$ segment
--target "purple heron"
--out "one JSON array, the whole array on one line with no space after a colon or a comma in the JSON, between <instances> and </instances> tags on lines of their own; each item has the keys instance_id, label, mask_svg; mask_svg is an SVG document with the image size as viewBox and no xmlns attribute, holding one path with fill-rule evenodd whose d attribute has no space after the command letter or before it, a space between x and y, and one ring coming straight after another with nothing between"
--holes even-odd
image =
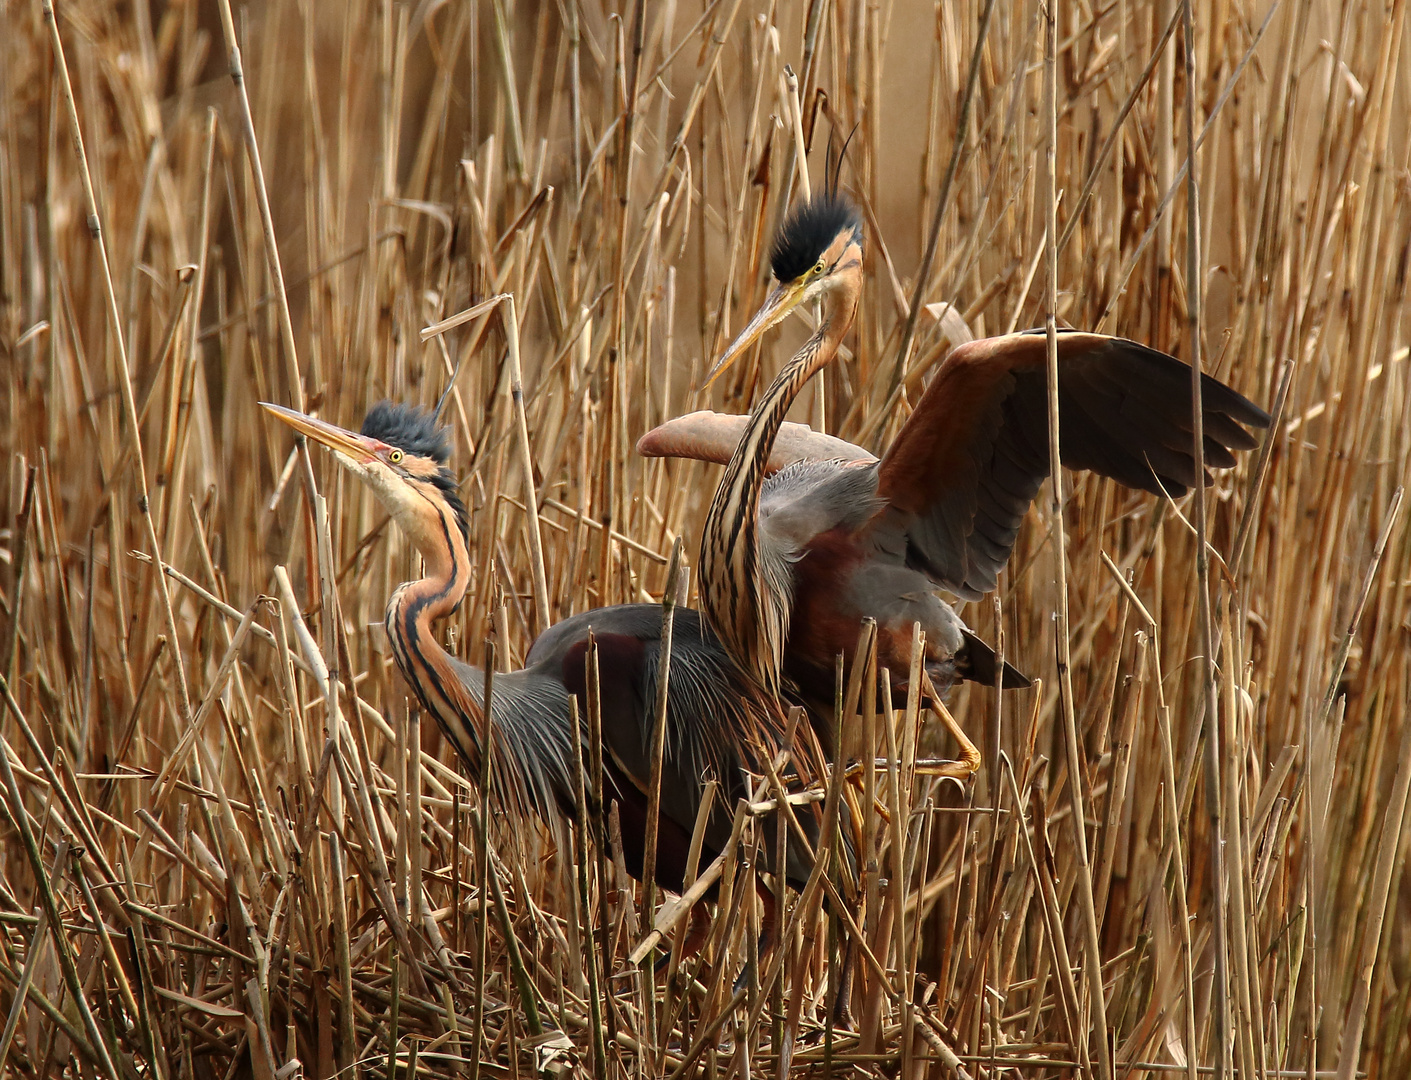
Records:
<instances>
[{"instance_id":1,"label":"purple heron","mask_svg":"<svg viewBox=\"0 0 1411 1080\"><path fill-rule=\"evenodd\" d=\"M878 664L906 678L914 623L926 632L926 680L942 690L959 676L994 682L994 658L936 591L974 600L992 589L1013 548L1020 524L1050 470L1045 334L1036 330L970 342L953 350L939 367L910 417L880 460L846 443L793 428L779 441L789 407L808 380L832 361L853 320L863 279L863 232L860 214L846 198L830 191L796 207L786 219L770 253L774 285L763 305L710 371L707 385L798 305L821 301L817 329L765 390L747 419L700 412L669 421L643 436L637 447L646 456L683 456L723 463L726 468L703 526L700 559L701 608L733 657L771 694L788 688L811 703L832 701L835 657L855 650L861 618L877 622ZM1173 357L1126 339L1065 330L1058 335L1060 458L1067 468L1091 470L1129 487L1178 498L1198 481L1192 452L1191 368ZM1206 474L1236 465L1234 452L1258 445L1249 429L1268 427L1269 414L1211 376L1201 376ZM1022 676L1005 671L1005 685L1023 684Z\"/></svg>"},{"instance_id":2,"label":"purple heron","mask_svg":"<svg viewBox=\"0 0 1411 1080\"><path fill-rule=\"evenodd\" d=\"M365 483L424 559L424 577L399 585L388 604L384 623L397 665L422 708L431 715L471 776L478 779L486 740L493 740L491 795L500 806L549 818L556 812L574 816L577 804L570 699L576 697L582 715L587 706L586 661L590 629L597 644L605 797L619 802L624 859L630 874L642 878L663 611L657 604L634 604L600 608L563 620L537 637L521 670L495 676L490 718L484 714L484 673L454 657L438 642L434 624L458 609L472 577L469 519L448 461L450 440L431 415L414 408L381 401L370 409L359 434L274 404L262 405L269 413L332 452L339 463ZM746 770L782 747L788 730L779 708L745 677L695 611L678 609L674 617L654 880L664 889L679 893L706 777L719 779L724 794L704 833L703 858L712 859L729 840L734 803L747 793ZM789 843L785 877L796 886L806 881L811 865L798 843ZM800 723L795 748L810 726ZM806 831L814 820L800 814Z\"/></svg>"}]
</instances>

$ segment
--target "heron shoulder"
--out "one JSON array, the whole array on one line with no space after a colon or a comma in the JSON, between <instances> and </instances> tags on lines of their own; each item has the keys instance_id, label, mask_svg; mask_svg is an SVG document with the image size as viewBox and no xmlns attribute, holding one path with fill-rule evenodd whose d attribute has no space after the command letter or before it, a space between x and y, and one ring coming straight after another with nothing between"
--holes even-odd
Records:
<instances>
[{"instance_id":1,"label":"heron shoulder","mask_svg":"<svg viewBox=\"0 0 1411 1080\"><path fill-rule=\"evenodd\" d=\"M874 516L879 508L877 461L835 461L799 462L779 471L765 483L761 496L760 525L763 538L774 545L801 550L816 536L836 528L851 530L859 528Z\"/></svg>"}]
</instances>

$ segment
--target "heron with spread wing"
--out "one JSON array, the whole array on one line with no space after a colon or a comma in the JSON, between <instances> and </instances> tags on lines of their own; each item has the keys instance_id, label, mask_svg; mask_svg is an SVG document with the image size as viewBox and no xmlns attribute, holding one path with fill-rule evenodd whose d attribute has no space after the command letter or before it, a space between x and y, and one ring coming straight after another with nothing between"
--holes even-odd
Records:
<instances>
[{"instance_id":1,"label":"heron with spread wing","mask_svg":"<svg viewBox=\"0 0 1411 1080\"><path fill-rule=\"evenodd\" d=\"M833 360L854 318L863 278L863 231L859 213L844 197L828 191L794 209L781 228L770 257L775 285L760 310L715 363L711 381L799 305L819 300L823 314L813 335L779 372L746 419L700 412L670 421L643 436L637 446L642 455L692 457L726 464L703 527L699 583L703 611L733 657L771 694L785 687L821 707L832 700L835 656L855 650L861 618L876 619L878 664L903 679L909 670L914 623L925 631L926 679L933 694L959 677L995 682L993 656L936 591L974 600L992 589L1050 466L1045 334L1040 330L975 341L955 349L941 365L905 425L881 459L806 429L785 431L784 416L806 382ZM1095 471L1130 487L1178 498L1197 482L1211 483L1210 468L1233 468L1235 453L1258 445L1250 430L1268 426L1268 413L1209 375L1201 380L1206 473L1198 477L1193 454L1191 368L1178 359L1126 339L1064 330L1058 333L1060 453L1065 467ZM973 765L979 765L973 746L952 726ZM1023 684L1023 677L1006 670L1004 685Z\"/></svg>"}]
</instances>

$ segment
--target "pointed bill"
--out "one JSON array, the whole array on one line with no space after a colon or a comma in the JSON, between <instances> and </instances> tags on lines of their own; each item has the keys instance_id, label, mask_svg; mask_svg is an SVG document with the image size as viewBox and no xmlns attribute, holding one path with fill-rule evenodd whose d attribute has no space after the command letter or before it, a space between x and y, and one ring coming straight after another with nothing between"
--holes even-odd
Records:
<instances>
[{"instance_id":1,"label":"pointed bill","mask_svg":"<svg viewBox=\"0 0 1411 1080\"><path fill-rule=\"evenodd\" d=\"M378 441L342 428L317 418L271 403L261 402L261 407L286 424L354 464L361 465L371 460L382 445Z\"/></svg>"},{"instance_id":2,"label":"pointed bill","mask_svg":"<svg viewBox=\"0 0 1411 1080\"><path fill-rule=\"evenodd\" d=\"M801 283L782 284L773 289L750 322L719 358L708 374L701 388L706 389L753 344L761 335L784 319L804 298L806 290Z\"/></svg>"}]
</instances>

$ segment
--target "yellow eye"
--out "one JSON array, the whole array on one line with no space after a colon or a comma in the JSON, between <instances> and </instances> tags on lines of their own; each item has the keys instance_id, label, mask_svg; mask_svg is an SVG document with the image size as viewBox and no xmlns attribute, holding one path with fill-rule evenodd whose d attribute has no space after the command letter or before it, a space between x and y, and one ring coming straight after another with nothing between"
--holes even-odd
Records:
<instances>
[{"instance_id":1,"label":"yellow eye","mask_svg":"<svg viewBox=\"0 0 1411 1080\"><path fill-rule=\"evenodd\" d=\"M393 464L399 464L403 459L404 455L402 450L398 449L392 449L388 456L388 460Z\"/></svg>"},{"instance_id":2,"label":"yellow eye","mask_svg":"<svg viewBox=\"0 0 1411 1080\"><path fill-rule=\"evenodd\" d=\"M820 258L813 268L814 275L821 275L827 268L826 260L824 258Z\"/></svg>"}]
</instances>

